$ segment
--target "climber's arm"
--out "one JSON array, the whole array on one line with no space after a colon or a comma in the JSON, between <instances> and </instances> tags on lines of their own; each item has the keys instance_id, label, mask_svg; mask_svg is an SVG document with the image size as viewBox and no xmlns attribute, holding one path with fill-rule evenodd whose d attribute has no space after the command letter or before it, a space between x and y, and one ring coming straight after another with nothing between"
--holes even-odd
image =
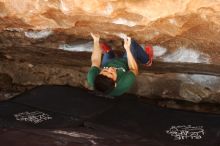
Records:
<instances>
[{"instance_id":1,"label":"climber's arm","mask_svg":"<svg viewBox=\"0 0 220 146\"><path fill-rule=\"evenodd\" d=\"M126 51L127 55L128 64L129 68L130 71L134 73L135 76L139 75L138 74L138 66L135 59L134 58L131 52L130 48L131 42L131 38L130 37L126 37L125 39L124 37L124 47Z\"/></svg>"},{"instance_id":2,"label":"climber's arm","mask_svg":"<svg viewBox=\"0 0 220 146\"><path fill-rule=\"evenodd\" d=\"M93 50L91 58L92 66L95 66L99 68L101 63L102 51L99 44L100 36L96 34L91 33L92 38L93 36L94 47L93 45Z\"/></svg>"}]
</instances>

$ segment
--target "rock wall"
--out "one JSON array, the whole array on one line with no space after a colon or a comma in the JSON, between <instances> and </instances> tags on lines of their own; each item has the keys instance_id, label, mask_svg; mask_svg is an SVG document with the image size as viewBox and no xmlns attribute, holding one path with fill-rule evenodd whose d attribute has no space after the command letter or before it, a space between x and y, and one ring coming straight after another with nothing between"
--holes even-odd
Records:
<instances>
[{"instance_id":1,"label":"rock wall","mask_svg":"<svg viewBox=\"0 0 220 146\"><path fill-rule=\"evenodd\" d=\"M49 48L37 46L32 41L32 45L24 47L7 47L0 50L0 72L3 79L1 85L0 90L5 90L5 88L11 88L15 85L30 86L34 86L46 84L67 85L88 88L86 81L86 76L91 63L90 60L91 52L71 52L58 49ZM147 68L140 65L140 75L138 76L135 84L129 92L146 98L157 99L175 99L188 101L196 103L206 102L213 103L220 103L219 95L220 95L220 65L201 64L181 63L170 63L154 61L153 67Z\"/></svg>"},{"instance_id":2,"label":"rock wall","mask_svg":"<svg viewBox=\"0 0 220 146\"><path fill-rule=\"evenodd\" d=\"M196 62L219 64L220 60L219 46L220 46L220 0L166 0L166 2L162 2L161 0L141 0L103 0L105 1L89 0L82 1L74 0L6 0L0 0L0 6L1 10L0 15L0 30L6 30L21 31L30 36L30 30L43 31L49 31L49 35L44 32L40 33L46 37L54 32L59 31L66 35L75 35L79 37L90 39L89 32L96 32L101 34L102 38L117 40L122 34L126 34L145 44L152 44L164 47L168 50L164 53L169 53L173 52L178 54L188 52L190 55L192 50L196 50L195 55L202 54L203 59L205 55L205 60ZM167 62L171 61L170 56L167 56Z\"/></svg>"},{"instance_id":3,"label":"rock wall","mask_svg":"<svg viewBox=\"0 0 220 146\"><path fill-rule=\"evenodd\" d=\"M171 24L177 28L181 28L193 16L197 15L200 20L219 25L220 24L219 15L220 4L219 0L167 0L165 3L160 0L115 0L105 0L101 1L93 0L86 0L82 1L74 0L9 0L0 0L1 4L1 17L9 17L19 19L27 25L33 26L35 28L64 28L74 27L77 21L82 20L86 21L115 23L130 22L128 23L124 23L131 27L141 25L146 26L153 22L158 21L157 25L161 25L161 20L165 19ZM100 19L88 19L95 17ZM195 21L194 21L196 23L200 23ZM75 16L82 16L78 17Z\"/></svg>"}]
</instances>

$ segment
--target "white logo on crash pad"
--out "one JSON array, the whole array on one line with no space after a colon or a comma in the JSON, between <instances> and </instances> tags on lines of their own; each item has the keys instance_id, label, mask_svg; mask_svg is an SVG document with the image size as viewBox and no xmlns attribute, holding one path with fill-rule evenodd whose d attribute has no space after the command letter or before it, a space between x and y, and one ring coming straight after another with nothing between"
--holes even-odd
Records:
<instances>
[{"instance_id":1,"label":"white logo on crash pad","mask_svg":"<svg viewBox=\"0 0 220 146\"><path fill-rule=\"evenodd\" d=\"M13 116L17 119L16 120L20 121L29 122L36 124L38 124L45 121L52 119L53 118L49 115L45 113L38 111L35 111L31 112L24 112L16 114Z\"/></svg>"},{"instance_id":2,"label":"white logo on crash pad","mask_svg":"<svg viewBox=\"0 0 220 146\"><path fill-rule=\"evenodd\" d=\"M193 139L197 139L197 140L202 138L202 137L205 133L204 128L203 130L203 126L196 126L186 125L188 126L183 125L181 126L172 126L168 131L167 129L166 133L169 134L174 137L174 140L180 140Z\"/></svg>"}]
</instances>

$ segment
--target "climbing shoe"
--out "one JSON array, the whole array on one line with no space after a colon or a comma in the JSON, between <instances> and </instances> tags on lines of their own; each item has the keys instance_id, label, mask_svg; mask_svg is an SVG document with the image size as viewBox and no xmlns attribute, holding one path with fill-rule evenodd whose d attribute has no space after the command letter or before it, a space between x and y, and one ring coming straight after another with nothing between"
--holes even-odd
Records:
<instances>
[{"instance_id":1,"label":"climbing shoe","mask_svg":"<svg viewBox=\"0 0 220 146\"><path fill-rule=\"evenodd\" d=\"M153 49L151 45L147 45L145 48L145 51L148 56L149 60L145 65L148 67L152 65L153 59Z\"/></svg>"},{"instance_id":2,"label":"climbing shoe","mask_svg":"<svg viewBox=\"0 0 220 146\"><path fill-rule=\"evenodd\" d=\"M111 48L107 43L103 42L101 43L100 44L100 48L102 49L103 53L108 53L111 49Z\"/></svg>"}]
</instances>

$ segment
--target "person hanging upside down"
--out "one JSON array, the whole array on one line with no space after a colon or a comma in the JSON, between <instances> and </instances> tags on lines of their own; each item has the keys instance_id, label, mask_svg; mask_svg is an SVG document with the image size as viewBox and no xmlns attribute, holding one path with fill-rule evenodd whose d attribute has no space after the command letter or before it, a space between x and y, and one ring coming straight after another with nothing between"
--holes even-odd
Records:
<instances>
[{"instance_id":1,"label":"person hanging upside down","mask_svg":"<svg viewBox=\"0 0 220 146\"><path fill-rule=\"evenodd\" d=\"M128 37L124 37L124 48L126 52L124 54L122 58L116 58L114 52L108 44L104 43L100 43L100 35L91 33L92 38L93 36L94 46L93 51L91 56L91 60L92 64L87 75L87 80L89 87L96 91L112 96L119 96L128 91L132 86L135 81L135 79L138 74L138 68L137 61L150 67L152 63L153 53L152 47L146 47L145 51L135 40ZM102 60L102 54L104 55Z\"/></svg>"}]
</instances>

